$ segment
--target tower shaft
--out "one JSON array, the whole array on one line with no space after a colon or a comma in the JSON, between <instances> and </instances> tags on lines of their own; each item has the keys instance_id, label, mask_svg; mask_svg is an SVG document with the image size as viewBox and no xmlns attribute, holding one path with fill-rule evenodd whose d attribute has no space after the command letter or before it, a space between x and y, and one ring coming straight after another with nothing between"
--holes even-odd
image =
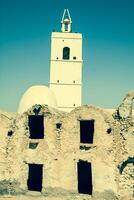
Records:
<instances>
[{"instance_id":1,"label":"tower shaft","mask_svg":"<svg viewBox=\"0 0 134 200\"><path fill-rule=\"evenodd\" d=\"M62 32L52 32L51 41L51 49L50 70L50 88L55 94L57 100L58 106L59 109L65 111L70 111L76 107L81 106L82 90L82 34L78 33L67 32L63 30ZM63 14L62 22L64 23L64 16ZM65 10L64 13L65 15Z\"/></svg>"}]
</instances>

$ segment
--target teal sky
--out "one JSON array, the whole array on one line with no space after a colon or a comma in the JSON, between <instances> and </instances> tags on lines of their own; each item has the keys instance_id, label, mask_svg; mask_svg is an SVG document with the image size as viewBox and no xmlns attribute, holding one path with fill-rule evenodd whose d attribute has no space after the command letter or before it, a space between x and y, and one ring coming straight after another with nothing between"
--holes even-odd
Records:
<instances>
[{"instance_id":1,"label":"teal sky","mask_svg":"<svg viewBox=\"0 0 134 200\"><path fill-rule=\"evenodd\" d=\"M49 81L50 39L52 30L60 31L60 23L64 8L68 8L72 18L74 32L81 32L83 35L83 58L84 62L83 67L83 104L93 104L99 106L108 108L117 107L125 96L127 92L134 89L134 0L52 0L0 0L0 110L12 111L16 111L21 97L28 87L34 85L43 84L47 85Z\"/></svg>"}]
</instances>

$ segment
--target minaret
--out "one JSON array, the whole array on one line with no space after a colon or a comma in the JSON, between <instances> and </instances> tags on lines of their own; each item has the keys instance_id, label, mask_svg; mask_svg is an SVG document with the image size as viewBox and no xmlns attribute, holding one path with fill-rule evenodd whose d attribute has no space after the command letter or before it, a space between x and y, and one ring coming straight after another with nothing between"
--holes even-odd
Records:
<instances>
[{"instance_id":1,"label":"minaret","mask_svg":"<svg viewBox=\"0 0 134 200\"><path fill-rule=\"evenodd\" d=\"M52 32L51 39L51 49L50 70L50 88L54 93L56 97L58 105L58 109L69 112L73 109L78 106L81 106L82 90L82 38L82 34L78 33L73 33L72 30L72 22L68 9L65 9L63 15L61 22L61 32Z\"/></svg>"}]
</instances>

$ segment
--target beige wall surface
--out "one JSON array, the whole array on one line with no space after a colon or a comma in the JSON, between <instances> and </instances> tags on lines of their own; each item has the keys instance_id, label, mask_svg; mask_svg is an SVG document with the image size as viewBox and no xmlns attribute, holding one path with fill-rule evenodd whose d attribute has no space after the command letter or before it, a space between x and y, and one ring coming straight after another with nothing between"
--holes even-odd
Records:
<instances>
[{"instance_id":1,"label":"beige wall surface","mask_svg":"<svg viewBox=\"0 0 134 200\"><path fill-rule=\"evenodd\" d=\"M61 110L68 111L72 110L75 106L81 106L82 88L82 35L79 33L68 33L58 32L54 32L52 33L51 42L51 48L50 69L50 87L54 93L56 97L58 105L58 108ZM65 47L69 47L70 49L70 56L69 60L63 59L63 48ZM75 57L76 59L73 58Z\"/></svg>"},{"instance_id":2,"label":"beige wall surface","mask_svg":"<svg viewBox=\"0 0 134 200\"><path fill-rule=\"evenodd\" d=\"M19 195L30 196L31 199L35 194L41 199L43 195L47 200L51 197L54 199L58 198L62 200L71 199L87 199L112 200L117 199L122 200L127 199L131 200L133 197L133 151L134 153L133 142L134 122L132 116L132 111L133 93L129 93L118 108L114 112L108 110L86 105L78 107L68 113L63 112L46 105L34 106L22 114L13 114L0 113L1 134L0 151L1 158L0 165L0 197L6 197L6 195L18 195L18 199L22 197ZM80 194L78 190L78 170L77 165L80 160L91 163L92 169L92 181L93 191L92 195L88 195ZM41 193L33 192L29 191L28 188L27 182L29 174L28 168L29 164L43 164L42 191ZM30 115L43 116L44 132L44 138L40 139L33 139L29 138L30 134L30 130L28 121ZM93 143L81 143L80 138L80 121L84 120L94 120L94 124ZM57 127L57 123L62 126ZM90 128L88 133L90 135Z\"/></svg>"}]
</instances>

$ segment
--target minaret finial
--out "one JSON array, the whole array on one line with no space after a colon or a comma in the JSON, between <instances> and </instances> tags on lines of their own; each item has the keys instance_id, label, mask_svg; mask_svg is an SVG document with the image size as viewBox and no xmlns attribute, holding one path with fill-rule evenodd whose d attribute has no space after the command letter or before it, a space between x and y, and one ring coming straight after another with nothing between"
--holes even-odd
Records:
<instances>
[{"instance_id":1,"label":"minaret finial","mask_svg":"<svg viewBox=\"0 0 134 200\"><path fill-rule=\"evenodd\" d=\"M72 22L69 11L68 9L64 9L63 16L61 22L62 25L61 30L63 32L71 32L71 26Z\"/></svg>"}]
</instances>

